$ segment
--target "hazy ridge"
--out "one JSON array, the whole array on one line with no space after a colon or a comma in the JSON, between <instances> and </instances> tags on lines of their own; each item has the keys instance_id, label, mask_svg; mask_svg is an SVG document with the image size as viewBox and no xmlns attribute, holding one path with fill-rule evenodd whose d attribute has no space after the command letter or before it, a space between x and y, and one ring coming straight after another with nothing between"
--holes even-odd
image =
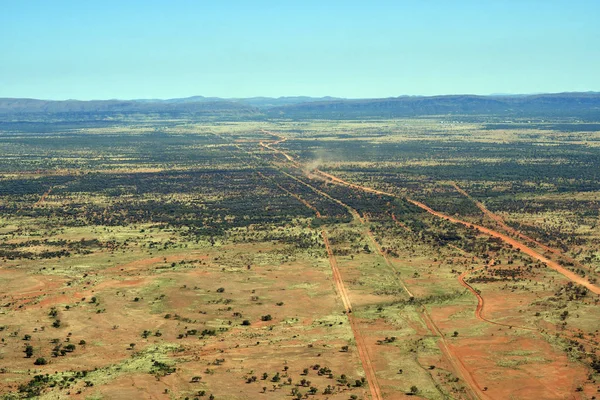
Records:
<instances>
[{"instance_id":1,"label":"hazy ridge","mask_svg":"<svg viewBox=\"0 0 600 400\"><path fill-rule=\"evenodd\" d=\"M16 116L22 114L101 113L105 114L140 113L179 113L209 115L268 117L273 118L378 118L405 117L425 115L448 115L547 116L565 116L589 118L593 119L600 118L600 92L575 92L567 93L524 95L498 95L486 96L470 95L408 96L374 99L347 99L328 97L315 98L302 96L273 98L259 97L231 99L197 96L173 99L105 100L93 100L89 101L69 100L61 101L18 98L0 98L0 114Z\"/></svg>"}]
</instances>

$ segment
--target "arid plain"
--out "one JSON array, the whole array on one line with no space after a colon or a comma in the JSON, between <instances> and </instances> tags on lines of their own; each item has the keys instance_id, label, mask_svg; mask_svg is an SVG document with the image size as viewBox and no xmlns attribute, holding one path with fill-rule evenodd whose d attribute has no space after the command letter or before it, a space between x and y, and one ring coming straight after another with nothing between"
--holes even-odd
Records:
<instances>
[{"instance_id":1,"label":"arid plain","mask_svg":"<svg viewBox=\"0 0 600 400\"><path fill-rule=\"evenodd\" d=\"M431 116L426 118L362 120L199 121L148 117L92 124L4 125L0 141L0 389L1 398L88 399L139 398L174 399L304 398L327 399L592 399L600 396L600 285L597 280L600 270L600 131L585 122L516 120L511 123Z\"/></svg>"}]
</instances>

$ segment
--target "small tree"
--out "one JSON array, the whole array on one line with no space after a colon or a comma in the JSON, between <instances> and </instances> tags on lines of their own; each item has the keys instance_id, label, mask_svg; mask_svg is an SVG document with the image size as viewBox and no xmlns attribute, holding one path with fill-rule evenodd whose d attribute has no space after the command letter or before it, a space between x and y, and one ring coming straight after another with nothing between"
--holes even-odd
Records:
<instances>
[{"instance_id":1,"label":"small tree","mask_svg":"<svg viewBox=\"0 0 600 400\"><path fill-rule=\"evenodd\" d=\"M46 365L47 363L46 359L42 357L38 358L37 358L34 363L36 365Z\"/></svg>"},{"instance_id":2,"label":"small tree","mask_svg":"<svg viewBox=\"0 0 600 400\"><path fill-rule=\"evenodd\" d=\"M27 358L31 358L33 354L33 346L29 345L27 345L25 351L26 356Z\"/></svg>"}]
</instances>

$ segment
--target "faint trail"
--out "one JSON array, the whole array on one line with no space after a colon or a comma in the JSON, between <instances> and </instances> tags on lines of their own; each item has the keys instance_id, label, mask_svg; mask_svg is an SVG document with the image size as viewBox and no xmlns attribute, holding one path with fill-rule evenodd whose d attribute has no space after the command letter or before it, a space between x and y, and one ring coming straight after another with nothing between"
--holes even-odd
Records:
<instances>
[{"instance_id":1,"label":"faint trail","mask_svg":"<svg viewBox=\"0 0 600 400\"><path fill-rule=\"evenodd\" d=\"M378 252L383 258L385 262L389 269L390 269L394 272L394 276L398 282L411 299L415 297L413 294L408 288L402 279L398 278L397 275L398 272L389 259L387 255L380 246L373 234L371 230L366 226L366 232ZM368 218L366 213L364 219L368 222Z\"/></svg>"},{"instance_id":2,"label":"faint trail","mask_svg":"<svg viewBox=\"0 0 600 400\"><path fill-rule=\"evenodd\" d=\"M544 250L557 255L581 268L587 269L589 271L593 270L591 268L582 264L576 260L563 253L557 249L548 246L540 242L533 238L522 233L516 229L507 225L502 217L492 212L486 208L484 204L475 199L471 195L461 188L454 182L449 183L461 194L469 199L487 216L497 223L506 231L527 241L534 243Z\"/></svg>"},{"instance_id":3,"label":"faint trail","mask_svg":"<svg viewBox=\"0 0 600 400\"><path fill-rule=\"evenodd\" d=\"M365 372L367 381L370 389L372 399L383 399L375 371L373 367L366 343L358 325L354 318L351 314L352 308L346 289L340 274L336 259L331 248L326 232L323 229L321 233L323 238L336 285L341 297L354 335L362 365Z\"/></svg>"},{"instance_id":4,"label":"faint trail","mask_svg":"<svg viewBox=\"0 0 600 400\"><path fill-rule=\"evenodd\" d=\"M354 218L363 224L363 219L358 212L351 207L339 200L331 196L325 192L294 176L284 171L279 171L283 174L314 191L316 193L330 200L347 209Z\"/></svg>"},{"instance_id":5,"label":"faint trail","mask_svg":"<svg viewBox=\"0 0 600 400\"><path fill-rule=\"evenodd\" d=\"M532 328L516 325L507 324L494 321L488 319L483 316L484 300L480 293L464 280L470 273L478 271L484 269L483 267L477 269L468 271L464 271L458 278L459 283L466 288L473 294L475 295L478 301L478 304L476 308L475 315L479 320L492 324L512 328L516 328L533 331L539 331L535 328Z\"/></svg>"},{"instance_id":6,"label":"faint trail","mask_svg":"<svg viewBox=\"0 0 600 400\"><path fill-rule=\"evenodd\" d=\"M456 358L452 353L446 342L445 337L430 317L425 308L423 307L422 314L430 331L441 339L441 343L440 348L453 367L457 375L461 377L466 384L468 396L474 399L481 399L488 398L483 393L473 378L460 359ZM397 275L397 271L380 247L366 223L366 218L363 219L358 212L348 205L320 190L291 175L281 171L281 172L310 188L316 192L334 201L348 209L356 220L357 220L364 226L366 233L393 273L393 277L397 280L409 296L412 300L414 297L412 293ZM348 314L359 349L359 355L363 354L360 359L368 379L371 375L369 382L373 399L381 398L380 393L379 386L372 385L371 380L376 383L376 376L369 357L366 346L352 315ZM313 171L335 182L376 194L389 195L387 193L358 185L351 184L334 176L315 169ZM337 270L337 263L327 239L326 247L330 256L330 262L332 266L332 270ZM294 161L293 165L307 173L302 169L300 164ZM338 291L346 290L340 277L341 286ZM348 298L348 309L351 310L351 305Z\"/></svg>"},{"instance_id":7,"label":"faint trail","mask_svg":"<svg viewBox=\"0 0 600 400\"><path fill-rule=\"evenodd\" d=\"M439 348L449 361L454 369L457 373L457 375L461 375L471 393L470 394L472 398L479 399L485 399L490 398L483 391L464 364L459 358L454 356L443 333L439 329L430 316L425 307L422 307L422 314L428 328L432 333L440 338L439 342Z\"/></svg>"},{"instance_id":8,"label":"faint trail","mask_svg":"<svg viewBox=\"0 0 600 400\"><path fill-rule=\"evenodd\" d=\"M459 275L458 280L461 285L468 289L471 293L475 295L478 301L478 304L475 313L476 317L481 320L492 324L529 330L536 331L539 330L535 328L531 328L515 325L505 324L493 321L486 318L483 315L484 300L480 293L469 284L465 280L469 274L478 271L485 269L483 267L474 270L470 270L465 271ZM392 219L410 232L410 230L403 224L396 220L395 216L396 215L392 214ZM448 246L452 247L457 250L463 253L467 253L464 250L454 245L448 244ZM493 259L489 264L493 264Z\"/></svg>"},{"instance_id":9,"label":"faint trail","mask_svg":"<svg viewBox=\"0 0 600 400\"><path fill-rule=\"evenodd\" d=\"M337 291L342 301L346 315L349 321L351 328L357 347L359 357L365 373L372 399L375 400L383 400L380 388L369 352L363 336L357 323L352 315L352 305L345 286L334 254L325 230L323 229L321 233L324 242ZM280 189L301 201L306 206L312 210L320 217L320 213L309 203L305 200L274 182ZM299 182L303 183L314 190L316 189L300 180L295 178ZM265 179L271 179L258 172L256 172Z\"/></svg>"},{"instance_id":10,"label":"faint trail","mask_svg":"<svg viewBox=\"0 0 600 400\"><path fill-rule=\"evenodd\" d=\"M422 203L408 198L406 200L430 213L431 214L440 218L469 227L473 227L481 232L500 239L518 249L522 252L540 261L550 268L560 273L568 279L585 287L594 293L600 295L600 288L592 284L588 281L562 266L556 262L551 260L525 245L506 235L485 227L463 221L458 219L436 211Z\"/></svg>"},{"instance_id":11,"label":"faint trail","mask_svg":"<svg viewBox=\"0 0 600 400\"><path fill-rule=\"evenodd\" d=\"M456 375L460 377L465 382L469 397L477 399L487 398L468 370L459 358L455 357L448 345L445 336L439 329L428 313L426 308L422 306L421 314L429 330L434 336L438 336L440 341L438 346L446 358L448 359L454 370ZM378 251L384 259L389 268L396 273L398 272L376 240L371 231L367 228L368 234ZM402 280L395 276L398 281L412 300L415 297ZM394 216L392 218L397 222ZM367 217L364 218L368 221Z\"/></svg>"},{"instance_id":12,"label":"faint trail","mask_svg":"<svg viewBox=\"0 0 600 400\"><path fill-rule=\"evenodd\" d=\"M280 189L289 195L295 198L307 207L314 211L317 217L320 218L322 217L320 213L317 209L317 208L312 205L307 201L298 195L290 191L283 187L275 181L275 180L265 176L265 175L258 171L255 172L264 179L266 179L271 180L273 184L274 184Z\"/></svg>"},{"instance_id":13,"label":"faint trail","mask_svg":"<svg viewBox=\"0 0 600 400\"><path fill-rule=\"evenodd\" d=\"M476 306L475 316L482 321L497 325L506 326L510 328L517 328L534 331L540 331L536 328L531 328L522 326L506 324L501 323L487 319L483 315L484 299L482 295L470 284L464 280L472 273L485 269L483 267L475 269L463 271L457 279L461 285L469 290L472 294L476 296L478 303L477 308ZM465 254L469 254L466 251L456 246L449 244L446 245L449 246ZM492 260L487 264L491 266L494 264L494 260ZM479 257L473 256L474 259L479 259Z\"/></svg>"},{"instance_id":14,"label":"faint trail","mask_svg":"<svg viewBox=\"0 0 600 400\"><path fill-rule=\"evenodd\" d=\"M393 220L396 224L400 226L405 230L410 233L412 233L412 231L407 225L400 221L396 218L395 214L392 213L391 216Z\"/></svg>"},{"instance_id":15,"label":"faint trail","mask_svg":"<svg viewBox=\"0 0 600 400\"><path fill-rule=\"evenodd\" d=\"M526 245L521 243L507 235L498 232L488 228L464 221L458 219L436 211L432 209L425 204L409 198L404 199L433 215L447 220L456 223L475 228L484 233L498 238L509 244L535 259L540 261L550 268L563 275L568 279L585 287L594 293L600 295L600 288L591 283L573 272L563 267L558 263L549 259ZM327 177L333 181L353 188L360 189L367 192L399 198L399 196L389 193L377 190L360 185L350 183L334 176L323 172L319 170L316 170L323 176Z\"/></svg>"},{"instance_id":16,"label":"faint trail","mask_svg":"<svg viewBox=\"0 0 600 400\"><path fill-rule=\"evenodd\" d=\"M43 193L39 199L32 205L32 207L36 207L41 205L45 200L50 193L51 193L53 189L51 186L47 191ZM22 212L24 207L26 206L22 205L16 210L16 214L18 214Z\"/></svg>"},{"instance_id":17,"label":"faint trail","mask_svg":"<svg viewBox=\"0 0 600 400\"><path fill-rule=\"evenodd\" d=\"M52 192L53 188L51 187L44 193L42 195L38 201L33 205L35 207L40 205L44 202L48 195Z\"/></svg>"}]
</instances>

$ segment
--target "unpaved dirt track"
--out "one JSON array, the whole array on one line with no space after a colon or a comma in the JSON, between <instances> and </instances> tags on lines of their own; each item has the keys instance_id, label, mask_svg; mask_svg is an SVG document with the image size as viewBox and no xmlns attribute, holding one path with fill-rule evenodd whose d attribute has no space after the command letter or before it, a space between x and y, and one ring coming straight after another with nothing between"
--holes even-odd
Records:
<instances>
[{"instance_id":1,"label":"unpaved dirt track","mask_svg":"<svg viewBox=\"0 0 600 400\"><path fill-rule=\"evenodd\" d=\"M352 315L352 306L332 249L327 235L324 229L321 233L327 253L330 266L332 270L333 277L336 287L341 299L355 339L359 357L364 370L371 395L372 400L383 400L380 388L365 341L358 324ZM272 179L257 171L258 175L264 179L268 179L274 182L278 188L297 199L303 204L315 212L320 219L321 215L316 208L298 195L287 190ZM299 179L282 171L279 171L321 194L329 198L331 197Z\"/></svg>"},{"instance_id":2,"label":"unpaved dirt track","mask_svg":"<svg viewBox=\"0 0 600 400\"><path fill-rule=\"evenodd\" d=\"M472 375L459 358L454 356L443 333L439 329L430 316L427 310L423 306L422 314L428 328L432 333L440 338L439 342L439 348L449 361L457 375L460 375L467 385L470 390L469 394L471 398L480 399L488 399L489 397L482 390L475 380Z\"/></svg>"},{"instance_id":3,"label":"unpaved dirt track","mask_svg":"<svg viewBox=\"0 0 600 400\"><path fill-rule=\"evenodd\" d=\"M308 208L309 208L314 211L317 217L321 219L321 215L319 211L314 206L298 195L286 189L279 184L273 179L266 177L265 175L258 171L256 171L257 174L264 179L268 179L272 181L278 188L286 193L291 196L295 198Z\"/></svg>"},{"instance_id":4,"label":"unpaved dirt track","mask_svg":"<svg viewBox=\"0 0 600 400\"><path fill-rule=\"evenodd\" d=\"M467 395L472 399L483 399L487 398L468 370L459 358L454 355L448 345L445 337L431 318L425 307L422 306L421 315L432 335L439 337L438 345L444 356L449 361L456 376L460 377L466 384ZM367 229L368 234L380 254L384 259L389 268L397 274L397 271L383 250L379 245L371 231ZM412 293L401 279L395 276L410 298L414 298ZM365 214L365 220L369 220ZM396 220L393 214L392 219Z\"/></svg>"},{"instance_id":5,"label":"unpaved dirt track","mask_svg":"<svg viewBox=\"0 0 600 400\"><path fill-rule=\"evenodd\" d=\"M258 142L261 146L279 154L283 155L287 160L291 162L295 165L299 167L301 165L296 161L295 161L293 157L286 153L278 149L271 147L284 142L288 139L281 135L268 131L261 129L261 132L278 138L279 140L273 142L267 143L262 142L264 141Z\"/></svg>"},{"instance_id":6,"label":"unpaved dirt track","mask_svg":"<svg viewBox=\"0 0 600 400\"><path fill-rule=\"evenodd\" d=\"M50 188L44 193L43 193L39 200L34 204L34 207L37 206L41 205L45 200L50 193L52 192L52 188Z\"/></svg>"},{"instance_id":7,"label":"unpaved dirt track","mask_svg":"<svg viewBox=\"0 0 600 400\"><path fill-rule=\"evenodd\" d=\"M324 229L321 233L326 249L328 255L328 259L332 270L334 281L343 303L346 313L352 313L352 307L344 284L334 255L330 245L328 237Z\"/></svg>"},{"instance_id":8,"label":"unpaved dirt track","mask_svg":"<svg viewBox=\"0 0 600 400\"><path fill-rule=\"evenodd\" d=\"M577 266L591 271L591 268L582 264L576 260L570 257L557 249L553 248L542 243L533 238L522 233L516 229L507 225L502 217L494 213L485 207L485 205L474 198L468 193L457 185L455 182L449 183L461 194L471 200L484 214L497 223L507 232L532 243L545 250L556 255Z\"/></svg>"},{"instance_id":9,"label":"unpaved dirt track","mask_svg":"<svg viewBox=\"0 0 600 400\"><path fill-rule=\"evenodd\" d=\"M412 233L412 231L410 228L400 221L398 221L395 215L395 214L392 213L391 216L393 220L397 225L401 227L406 231L410 233Z\"/></svg>"},{"instance_id":10,"label":"unpaved dirt track","mask_svg":"<svg viewBox=\"0 0 600 400\"><path fill-rule=\"evenodd\" d=\"M459 283L470 291L471 293L475 295L478 301L478 304L476 308L475 314L478 319L494 325L505 326L511 328L517 328L526 330L537 331L537 329L515 325L507 324L494 321L488 319L483 316L484 299L483 298L478 291L473 288L470 284L465 281L466 276L471 273L483 269L482 267L478 269L469 271L465 271L458 277Z\"/></svg>"},{"instance_id":11,"label":"unpaved dirt track","mask_svg":"<svg viewBox=\"0 0 600 400\"><path fill-rule=\"evenodd\" d=\"M369 387L371 394L371 398L374 400L382 400L383 398L371 360L364 339L354 318L352 315L348 315L349 320L356 339L358 350Z\"/></svg>"},{"instance_id":12,"label":"unpaved dirt track","mask_svg":"<svg viewBox=\"0 0 600 400\"><path fill-rule=\"evenodd\" d=\"M402 287L407 294L408 294L409 298L414 298L413 293L409 290L404 281L398 278L396 269L395 268L377 241L373 234L371 230L367 226L366 232L368 236L380 255L382 256L385 262L389 269L390 269L394 272L394 276L396 280ZM365 219L367 218L365 215Z\"/></svg>"},{"instance_id":13,"label":"unpaved dirt track","mask_svg":"<svg viewBox=\"0 0 600 400\"><path fill-rule=\"evenodd\" d=\"M279 171L283 174L314 191L316 193L336 203L345 208L350 212L353 217L362 223L363 221L359 214L353 209L344 203L315 187L292 175L284 171Z\"/></svg>"},{"instance_id":14,"label":"unpaved dirt track","mask_svg":"<svg viewBox=\"0 0 600 400\"><path fill-rule=\"evenodd\" d=\"M481 232L498 238L518 249L524 253L541 262L550 268L563 275L568 279L585 287L593 293L600 295L600 287L598 287L554 261L549 259L526 245L506 235L488 228L463 221L434 210L425 204L409 198L404 199L433 215L468 227L473 227L477 229ZM332 175L316 169L322 176L329 178L332 181L346 186L363 190L367 192L399 198L399 196L360 185L350 183Z\"/></svg>"},{"instance_id":15,"label":"unpaved dirt track","mask_svg":"<svg viewBox=\"0 0 600 400\"><path fill-rule=\"evenodd\" d=\"M452 366L456 376L459 376L466 384L467 396L472 399L478 399L487 398L476 383L473 378L460 359L454 356L447 344L444 336L435 323L430 317L424 307L422 313L427 326L432 334L439 337L441 341L439 345L440 349ZM388 267L393 273L393 277L403 288L410 298L414 298L412 293L401 279L397 275L397 271L383 250L379 245L370 229L366 224L368 221L368 214L365 214L363 219L356 210L344 203L319 190L297 178L293 178L299 182L304 184L318 193L327 197L335 201L349 210L356 220L360 222L365 228L365 232L379 253L384 259ZM368 382L377 382L376 373L374 369L363 337L353 316L349 314L348 315L356 341L363 368L368 376ZM329 244L325 231L322 232L335 280L337 274L336 285L339 283L338 291L339 291L343 301L345 297L348 304L346 311L351 312L352 307L345 287L337 266L337 262ZM376 392L380 392L378 382L376 386L369 383L371 388L374 388L371 393L373 398L378 398Z\"/></svg>"},{"instance_id":16,"label":"unpaved dirt track","mask_svg":"<svg viewBox=\"0 0 600 400\"><path fill-rule=\"evenodd\" d=\"M460 359L454 356L446 342L444 335L430 317L425 308L423 308L422 314L428 328L432 334L440 338L439 348L451 364L456 375L461 377L466 384L467 396L472 399L484 399L488 398L482 391ZM368 351L361 333L352 315L347 314L356 340L360 358L368 380L373 400L380 398L381 393ZM351 207L337 199L290 174L280 171L287 176L310 188L317 193L341 205L350 211L354 218L364 226L368 236L384 259L387 265L393 272L397 272L395 268L381 248L366 224L367 218L362 218L358 212ZM345 296L348 305L346 309L351 311L351 304L342 281L335 258L325 234L324 238L334 276L338 274L340 285L338 289L343 301ZM358 185L351 184L334 176L316 169L311 172L319 174L339 184L346 185L361 190L377 194L390 195L386 193ZM415 298L406 285L394 273L394 278L399 282L410 298ZM307 175L311 174L303 169L299 163L292 161L293 165L302 170ZM288 160L292 160L285 152L267 147L271 150L284 154ZM263 130L279 138L280 136Z\"/></svg>"},{"instance_id":17,"label":"unpaved dirt track","mask_svg":"<svg viewBox=\"0 0 600 400\"><path fill-rule=\"evenodd\" d=\"M481 232L500 239L518 249L522 252L540 261L550 268L560 273L568 279L585 287L593 293L600 295L600 288L592 284L588 281L562 266L556 262L549 259L529 247L506 235L485 227L477 225L464 221L458 219L436 211L424 204L420 202L407 198L406 200L432 214L436 216L452 222L475 228Z\"/></svg>"},{"instance_id":18,"label":"unpaved dirt track","mask_svg":"<svg viewBox=\"0 0 600 400\"><path fill-rule=\"evenodd\" d=\"M304 174L308 175L312 172L332 182L371 193L403 199L437 217L469 227L472 227L483 233L500 239L535 259L540 261L550 268L560 273L568 279L585 287L594 293L600 294L599 288L524 244L506 235L491 229L469 223L436 211L421 202L364 186L351 183L315 168L309 172L303 169ZM489 398L479 386L460 358L455 357L447 343L446 339L429 315L426 309L423 309L422 315L430 331L440 338L439 344L440 348L453 367L462 377L467 386L467 396L474 398L485 399ZM464 281L464 274L458 280L478 298L478 306L475 314L484 321L500 325L504 325L487 320L482 316L483 299L476 290ZM295 167L302 169L301 165L281 150L269 149L282 153ZM518 232L514 234L520 238L537 244L537 242ZM487 215L497 222L500 217L493 218L490 210ZM520 327L524 329L535 330L530 328ZM376 242L370 233L372 241ZM503 220L501 226L505 226ZM542 248L547 249L542 244Z\"/></svg>"},{"instance_id":19,"label":"unpaved dirt track","mask_svg":"<svg viewBox=\"0 0 600 400\"><path fill-rule=\"evenodd\" d=\"M333 272L335 282L343 302L351 327L356 343L359 354L370 390L372 399L383 399L374 368L363 336L357 323L351 314L352 308L347 292L339 271L335 257L332 250L327 236L324 229L322 233L328 256L329 261Z\"/></svg>"}]
</instances>

